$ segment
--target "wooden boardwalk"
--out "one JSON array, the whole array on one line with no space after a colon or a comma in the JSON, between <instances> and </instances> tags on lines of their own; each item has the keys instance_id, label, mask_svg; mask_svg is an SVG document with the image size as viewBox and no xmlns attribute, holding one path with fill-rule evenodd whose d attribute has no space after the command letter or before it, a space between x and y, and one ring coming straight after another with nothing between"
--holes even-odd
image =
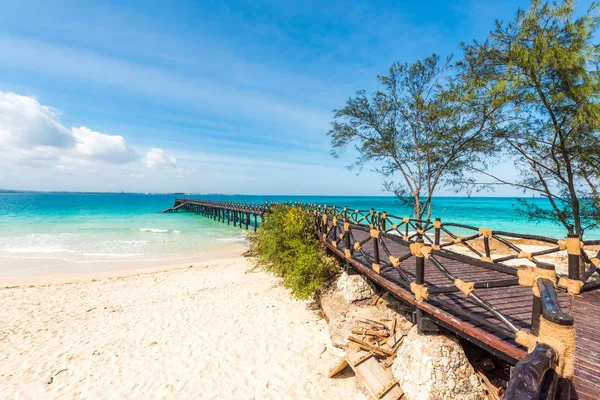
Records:
<instances>
[{"instance_id":1,"label":"wooden boardwalk","mask_svg":"<svg viewBox=\"0 0 600 400\"><path fill-rule=\"evenodd\" d=\"M415 321L422 331L434 330L436 326L449 330L514 365L528 355L528 348L523 345L523 335L545 344L545 337L538 336L540 319L559 326L571 326L575 320L576 339L571 399L598 399L600 394L600 293L598 281L589 278L597 271L599 254L591 259L583 252L576 257L572 239L564 240L501 232L455 224L446 224L400 218L368 210L349 211L345 208L302 204L313 212L321 241L342 260L408 304L416 316ZM255 218L254 228L270 206L210 202L191 199L177 199L175 206L226 222L230 212L248 228L251 215ZM538 261L538 257L568 249L570 263L568 276L557 276L554 266ZM512 239L533 239L552 244L555 248L535 253L525 253ZM504 262L519 259L530 266L518 269ZM508 250L495 255L491 242L497 242ZM587 264L587 271L579 275L579 258ZM455 229L468 233L459 237ZM585 242L584 245L596 245L600 242ZM583 246L577 238L577 251ZM557 353L557 358L569 356ZM462 253L455 250L460 245Z\"/></svg>"},{"instance_id":2,"label":"wooden boardwalk","mask_svg":"<svg viewBox=\"0 0 600 400\"><path fill-rule=\"evenodd\" d=\"M574 393L579 397L572 397L575 398L589 400L600 398L600 347L598 346L600 341L600 290L594 290L573 298L571 313L575 319L577 336L575 358L575 373L573 379L573 383Z\"/></svg>"},{"instance_id":3,"label":"wooden boardwalk","mask_svg":"<svg viewBox=\"0 0 600 400\"><path fill-rule=\"evenodd\" d=\"M526 356L526 350L515 343L508 330L504 329L501 322L487 310L478 305L472 300L459 293L442 293L429 303L454 318L450 319L441 315L439 319L452 326L451 330L467 339L473 340L483 347L510 362L514 363ZM501 312L514 324L520 328L530 328L533 305L533 298L530 288L519 286L512 287L488 288L477 289L477 293L497 310ZM459 261L449 260L443 264L453 275L460 276L463 281L501 281L506 279L506 275L496 271L486 270ZM425 260L424 277L425 285L430 288L448 287L449 281L429 260ZM379 274L380 279L396 284L406 291L406 297L415 298L409 287L400 276L398 269L385 262ZM355 261L367 269L372 264L373 244L371 240L362 247L366 255L357 256ZM416 277L416 258L412 257L402 263L402 270L414 281ZM407 247L394 243L388 246L391 253L400 256L406 256L411 252ZM571 300L567 293L559 293L562 306L570 310ZM474 321L470 318L460 314L460 310L468 310L481 319L481 321ZM367 232L358 231L354 236L359 243L369 237ZM343 257L343 249L334 249L330 242L325 244L333 250L339 251L338 255ZM380 243L380 254L384 253ZM460 326L456 327L457 319Z\"/></svg>"}]
</instances>

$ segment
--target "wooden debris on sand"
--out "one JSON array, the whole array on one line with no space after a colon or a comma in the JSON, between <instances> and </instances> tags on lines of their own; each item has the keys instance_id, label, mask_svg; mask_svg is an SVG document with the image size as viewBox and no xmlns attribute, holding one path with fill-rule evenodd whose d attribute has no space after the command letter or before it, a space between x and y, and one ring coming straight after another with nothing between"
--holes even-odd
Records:
<instances>
[{"instance_id":1,"label":"wooden debris on sand","mask_svg":"<svg viewBox=\"0 0 600 400\"><path fill-rule=\"evenodd\" d=\"M393 375L390 369L383 366L378 362L375 355L371 352L362 350L352 345L347 349L346 359L354 371L358 379L363 382L369 391L376 399L397 400L402 397L403 392Z\"/></svg>"},{"instance_id":2,"label":"wooden debris on sand","mask_svg":"<svg viewBox=\"0 0 600 400\"><path fill-rule=\"evenodd\" d=\"M376 399L395 400L402 398L403 392L390 369L396 354L404 336L398 329L397 319L393 320L388 324L360 317L357 321L365 325L351 331L353 335L349 336L345 357L335 367L331 369L328 375L331 378L349 366L354 370L356 376Z\"/></svg>"}]
</instances>

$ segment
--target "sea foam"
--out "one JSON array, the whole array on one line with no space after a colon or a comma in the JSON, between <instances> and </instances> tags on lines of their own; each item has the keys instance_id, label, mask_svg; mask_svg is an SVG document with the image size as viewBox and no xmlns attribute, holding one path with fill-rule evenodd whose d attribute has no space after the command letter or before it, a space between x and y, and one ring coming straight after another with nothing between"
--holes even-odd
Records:
<instances>
[{"instance_id":1,"label":"sea foam","mask_svg":"<svg viewBox=\"0 0 600 400\"><path fill-rule=\"evenodd\" d=\"M180 231L176 230L170 231L172 230L167 229L153 228L139 228L138 231L143 232L162 233L170 233L168 232L175 233L180 233Z\"/></svg>"}]
</instances>

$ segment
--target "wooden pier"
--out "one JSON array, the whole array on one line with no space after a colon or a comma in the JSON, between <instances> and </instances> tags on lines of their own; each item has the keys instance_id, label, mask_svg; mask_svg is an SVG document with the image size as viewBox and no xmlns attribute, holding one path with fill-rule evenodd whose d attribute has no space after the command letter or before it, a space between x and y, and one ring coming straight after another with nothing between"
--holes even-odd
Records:
<instances>
[{"instance_id":1,"label":"wooden pier","mask_svg":"<svg viewBox=\"0 0 600 400\"><path fill-rule=\"evenodd\" d=\"M251 227L255 232L262 218L262 217L270 208L268 204L262 205L239 203L234 203L203 201L195 199L176 199L173 207L161 211L164 213L178 212L180 210L193 213L207 217L220 222L246 229L247 230Z\"/></svg>"},{"instance_id":2,"label":"wooden pier","mask_svg":"<svg viewBox=\"0 0 600 400\"><path fill-rule=\"evenodd\" d=\"M596 277L600 263L600 253L590 257L583 249L600 245L600 241L581 241L576 237L552 238L530 234L505 232L436 220L424 221L394 216L372 210L351 210L341 207L307 204L297 204L313 213L319 239L341 260L410 306L415 323L421 332L437 331L441 327L454 333L516 366L506 399L534 398L539 390L544 390L546 398L598 399L600 394L600 282ZM164 211L191 211L236 226L256 229L262 218L270 209L270 204L225 203L192 199L177 199L173 208ZM567 250L568 265L557 273L556 265L539 260L544 256ZM518 243L525 240L548 245L544 250L529 253L523 250Z\"/></svg>"}]
</instances>

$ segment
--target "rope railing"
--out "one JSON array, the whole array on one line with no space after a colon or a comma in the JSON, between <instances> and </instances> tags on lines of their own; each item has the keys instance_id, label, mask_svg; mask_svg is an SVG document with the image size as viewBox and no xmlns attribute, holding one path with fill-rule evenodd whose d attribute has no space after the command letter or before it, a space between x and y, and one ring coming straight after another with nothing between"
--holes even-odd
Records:
<instances>
[{"instance_id":1,"label":"rope railing","mask_svg":"<svg viewBox=\"0 0 600 400\"><path fill-rule=\"evenodd\" d=\"M570 235L565 238L551 238L545 236L493 230L464 224L442 222L439 218L433 221L420 220L392 215L374 210L350 210L346 207L328 206L317 206L317 212L334 217L341 218L348 222L359 225L367 225L388 234L393 234L400 237L406 242L413 242L420 238L434 250L444 250L468 256L488 263L499 264L516 261L521 262L523 267L535 267L548 262L539 258L566 250L568 255L568 267L559 272L559 280L558 285L573 294L600 286L597 280L589 281L600 267L600 251L591 257L585 250L586 246L600 246L600 240L580 240L576 235ZM542 250L527 252L515 240L530 240L554 246ZM473 232L472 234L460 235L457 230ZM580 265L585 266L585 272L580 274Z\"/></svg>"},{"instance_id":2,"label":"rope railing","mask_svg":"<svg viewBox=\"0 0 600 400\"><path fill-rule=\"evenodd\" d=\"M526 235L474 227L462 224L442 223L439 219L431 222L391 216L371 210L365 211L325 206L314 211L323 240L339 250L343 250L346 258L351 259L357 257L379 275L386 268L395 268L404 286L409 288L417 302L435 302L456 313L507 337L514 339L516 343L533 352L540 344L550 346L555 353L557 362L552 367L557 379L569 379L573 376L574 366L575 331L573 318L562 310L557 298L556 287L567 290L571 295L577 295L598 266L582 249L587 245L596 245L599 241L580 241L578 237L571 235L562 240L533 235ZM529 330L516 326L510 318L478 294L478 288L530 286L533 297L532 323ZM475 280L466 281L445 266L449 259L502 273L511 278L479 281ZM472 311L472 307L459 307L438 297L442 294L459 292L478 307L490 313L499 323L483 318ZM538 256L555 253L567 249L569 262L567 275L558 277L555 265L539 260ZM551 248L529 253L510 241L511 238L526 238L557 245ZM448 281L450 285L427 284L425 273L425 260L429 261ZM494 257L490 243L493 238L508 247L514 254ZM504 264L507 260L527 259L532 265L515 266ZM389 243L396 243L407 248L408 252L394 254ZM452 227L475 231L472 235L460 236L454 233ZM579 264L587 262L583 280L579 275ZM363 238L356 239L353 230L364 232ZM403 268L403 264L412 258L416 258L407 269ZM370 254L362 250L370 243L372 250ZM462 245L466 251L456 251L455 245ZM380 257L380 248L385 254L387 261ZM442 232L446 234L446 241L442 242Z\"/></svg>"},{"instance_id":3,"label":"rope railing","mask_svg":"<svg viewBox=\"0 0 600 400\"><path fill-rule=\"evenodd\" d=\"M575 335L573 318L561 308L556 290L575 295L600 287L600 280L592 278L600 266L600 253L590 256L585 250L587 246L600 245L600 240L581 240L573 234L561 239L529 234L502 231L456 223L413 219L370 210L351 210L347 207L331 206L308 203L278 203L268 202L261 204L209 201L193 199L177 199L175 206L186 203L192 206L227 210L261 217L277 204L301 207L312 212L319 239L342 258L387 279L391 279L413 296L413 304L425 310L425 304L433 304L509 339L531 352L543 346L551 347L555 361L551 367L558 379L568 379L573 375ZM530 326L524 326L491 302L480 292L493 288L512 288L517 287L530 288L533 302ZM558 272L555 263L548 262L548 255L566 251L568 264ZM519 241L534 240L550 247L528 252ZM457 263L474 267L482 272L476 274L456 267ZM435 275L436 282L431 281L431 274ZM392 277L392 270L398 273Z\"/></svg>"}]
</instances>

